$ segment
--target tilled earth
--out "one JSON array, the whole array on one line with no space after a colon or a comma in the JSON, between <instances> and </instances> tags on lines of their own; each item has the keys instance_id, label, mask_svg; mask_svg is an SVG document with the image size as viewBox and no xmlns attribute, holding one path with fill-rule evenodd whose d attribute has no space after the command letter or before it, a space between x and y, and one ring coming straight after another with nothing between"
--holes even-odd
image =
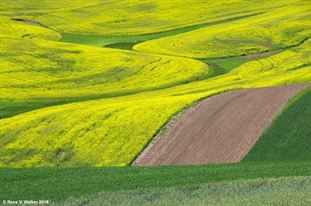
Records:
<instances>
[{"instance_id":1,"label":"tilled earth","mask_svg":"<svg viewBox=\"0 0 311 206\"><path fill-rule=\"evenodd\" d=\"M205 99L176 118L170 125L166 132L160 136L159 134L137 158L132 165L138 166L142 166L182 164L199 164L232 163L241 161L255 143L259 137L275 116L287 102L292 97L300 91L310 86L310 84L303 84L299 85L277 86L273 87L249 89L242 89L224 93Z\"/></svg>"}]
</instances>

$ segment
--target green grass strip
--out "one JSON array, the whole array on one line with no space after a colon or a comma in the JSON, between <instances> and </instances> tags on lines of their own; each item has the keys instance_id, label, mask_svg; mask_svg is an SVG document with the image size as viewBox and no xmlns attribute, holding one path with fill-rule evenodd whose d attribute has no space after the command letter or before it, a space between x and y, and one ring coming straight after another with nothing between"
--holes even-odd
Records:
<instances>
[{"instance_id":1,"label":"green grass strip","mask_svg":"<svg viewBox=\"0 0 311 206\"><path fill-rule=\"evenodd\" d=\"M311 192L311 177L288 177L284 178L262 178L251 180L242 180L218 182L192 186L168 188L162 188L142 189L131 191L103 192L94 195L75 198L69 198L63 201L57 202L53 202L52 205L123 205L123 206L130 205L136 206L137 205L176 205L180 206L199 205L223 206L252 205L311 205L310 190Z\"/></svg>"},{"instance_id":2,"label":"green grass strip","mask_svg":"<svg viewBox=\"0 0 311 206\"><path fill-rule=\"evenodd\" d=\"M0 200L11 200L28 199L37 200L41 199L53 201L57 201L71 197L78 197L95 194L101 192L125 191L140 189L182 187L215 182L244 179L269 178L280 177L303 176L311 176L311 162L280 162L266 163L247 163L214 165L192 166L174 166L152 167L114 167L92 168L30 168L18 169L0 168Z\"/></svg>"},{"instance_id":3,"label":"green grass strip","mask_svg":"<svg viewBox=\"0 0 311 206\"><path fill-rule=\"evenodd\" d=\"M311 87L301 92L291 99L285 107L273 121L266 131L262 135L242 161L268 161L299 160L311 160L311 107L310 103L311 97Z\"/></svg>"},{"instance_id":4,"label":"green grass strip","mask_svg":"<svg viewBox=\"0 0 311 206\"><path fill-rule=\"evenodd\" d=\"M56 102L50 101L52 102L47 101L43 102L31 102L23 101L17 102L7 101L9 102L0 101L0 119L2 119L15 116L16 115L30 111L37 109L40 109L46 107L64 104L66 103L75 102L73 101L54 101Z\"/></svg>"}]
</instances>

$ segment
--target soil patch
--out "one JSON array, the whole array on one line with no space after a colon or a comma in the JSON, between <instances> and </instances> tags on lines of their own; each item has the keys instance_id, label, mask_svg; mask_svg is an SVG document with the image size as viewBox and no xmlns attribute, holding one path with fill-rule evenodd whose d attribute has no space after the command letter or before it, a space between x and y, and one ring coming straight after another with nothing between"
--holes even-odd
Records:
<instances>
[{"instance_id":1,"label":"soil patch","mask_svg":"<svg viewBox=\"0 0 311 206\"><path fill-rule=\"evenodd\" d=\"M273 87L235 90L210 97L202 101L182 114L173 121L167 131L162 135L157 135L155 138L137 158L132 165L137 166L142 166L196 164L232 163L241 161L255 143L259 137L276 115L292 96L311 85L309 84L301 84L299 85L277 86Z\"/></svg>"},{"instance_id":2,"label":"soil patch","mask_svg":"<svg viewBox=\"0 0 311 206\"><path fill-rule=\"evenodd\" d=\"M43 27L43 28L47 28L47 27L38 23L26 20L20 19L13 19L11 20L22 22L29 25Z\"/></svg>"},{"instance_id":3,"label":"soil patch","mask_svg":"<svg viewBox=\"0 0 311 206\"><path fill-rule=\"evenodd\" d=\"M259 58L268 57L272 55L280 52L284 50L282 49L278 49L280 50L273 50L265 52L259 53L249 54L241 56L240 56L241 58L250 59L257 59Z\"/></svg>"}]
</instances>

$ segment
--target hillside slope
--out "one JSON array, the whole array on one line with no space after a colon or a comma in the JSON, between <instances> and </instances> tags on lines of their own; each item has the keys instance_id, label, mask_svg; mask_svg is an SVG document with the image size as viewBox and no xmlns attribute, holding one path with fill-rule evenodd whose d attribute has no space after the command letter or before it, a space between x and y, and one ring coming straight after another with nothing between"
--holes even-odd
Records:
<instances>
[{"instance_id":1,"label":"hillside slope","mask_svg":"<svg viewBox=\"0 0 311 206\"><path fill-rule=\"evenodd\" d=\"M306 1L302 1L289 5L285 4L279 7L257 15L243 18L238 20L209 26L181 34L148 41L135 45L132 49L144 52L181 56L195 58L221 58L231 56L240 56L255 53L259 53L297 45L300 44L311 36L310 2Z\"/></svg>"},{"instance_id":2,"label":"hillside slope","mask_svg":"<svg viewBox=\"0 0 311 206\"><path fill-rule=\"evenodd\" d=\"M300 2L302 0L293 0L289 3L281 0L270 1L264 0L265 3L257 1L237 0L233 1L221 0L216 2L208 3L203 0L186 0L177 2L173 0L162 1L160 0L147 0L143 1L137 0L128 1L118 0L108 0L104 1L94 0L85 1L81 0L56 2L52 0L39 1L7 0L1 0L1 4L0 14L12 18L16 18L28 20L40 23L59 32L90 35L101 36L122 36L146 34L165 31L190 26L209 23L265 12L273 8L277 8L288 4ZM243 3L243 7L239 6Z\"/></svg>"}]
</instances>

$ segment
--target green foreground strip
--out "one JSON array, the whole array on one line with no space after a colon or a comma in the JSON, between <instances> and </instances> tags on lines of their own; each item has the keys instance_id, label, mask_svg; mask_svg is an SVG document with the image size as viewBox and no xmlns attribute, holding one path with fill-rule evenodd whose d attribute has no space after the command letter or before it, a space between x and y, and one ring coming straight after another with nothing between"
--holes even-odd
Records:
<instances>
[{"instance_id":1,"label":"green foreground strip","mask_svg":"<svg viewBox=\"0 0 311 206\"><path fill-rule=\"evenodd\" d=\"M202 184L217 182L246 179L268 178L302 176L311 176L311 162L273 162L269 163L246 163L215 165L191 166L174 166L152 167L114 167L92 168L34 168L16 169L0 168L0 201L5 200L24 200L28 199L33 200L49 200L53 202L63 200L70 197L79 197L93 195L102 192L111 192L158 188L187 187L195 186Z\"/></svg>"},{"instance_id":2,"label":"green foreground strip","mask_svg":"<svg viewBox=\"0 0 311 206\"><path fill-rule=\"evenodd\" d=\"M131 191L104 192L93 195L75 198L72 197L62 201L52 203L52 205L124 205L134 205L132 206L141 205L179 205L187 206L192 205L230 206L245 205L303 205L311 205L311 177L284 177L282 178L262 178L251 180L244 180L228 181L203 184L195 186L182 187L142 189Z\"/></svg>"}]
</instances>

